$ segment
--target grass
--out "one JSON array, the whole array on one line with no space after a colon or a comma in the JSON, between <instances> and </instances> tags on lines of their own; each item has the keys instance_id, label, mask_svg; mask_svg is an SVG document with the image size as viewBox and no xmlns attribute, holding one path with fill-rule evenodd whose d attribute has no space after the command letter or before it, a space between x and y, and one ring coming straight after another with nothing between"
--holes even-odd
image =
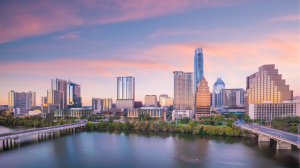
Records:
<instances>
[{"instance_id":1,"label":"grass","mask_svg":"<svg viewBox=\"0 0 300 168\"><path fill-rule=\"evenodd\" d=\"M226 124L221 124L223 125L217 125L214 127L226 127Z\"/></svg>"}]
</instances>

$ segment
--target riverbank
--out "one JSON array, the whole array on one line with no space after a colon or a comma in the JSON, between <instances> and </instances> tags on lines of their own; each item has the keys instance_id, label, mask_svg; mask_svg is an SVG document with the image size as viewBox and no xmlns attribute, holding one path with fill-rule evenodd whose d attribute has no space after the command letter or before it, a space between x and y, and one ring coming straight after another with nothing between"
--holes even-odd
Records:
<instances>
[{"instance_id":1,"label":"riverbank","mask_svg":"<svg viewBox=\"0 0 300 168\"><path fill-rule=\"evenodd\" d=\"M148 122L150 121L138 122L133 122L125 121L124 123L120 122L106 122L100 121L96 124L89 121L86 125L87 128L93 130L109 129L126 130L152 131L153 132L169 132L195 134L204 134L220 136L233 136L237 137L246 135L241 129L233 125L231 126L224 127L220 127L209 125L197 125L196 122L191 122L184 126L180 124L176 126L163 121L159 121L158 123Z\"/></svg>"}]
</instances>

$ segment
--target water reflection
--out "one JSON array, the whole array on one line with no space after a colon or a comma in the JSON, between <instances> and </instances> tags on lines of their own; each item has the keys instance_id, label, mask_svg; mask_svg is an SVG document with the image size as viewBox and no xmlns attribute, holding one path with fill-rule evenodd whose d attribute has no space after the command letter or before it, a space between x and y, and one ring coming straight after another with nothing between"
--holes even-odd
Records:
<instances>
[{"instance_id":1,"label":"water reflection","mask_svg":"<svg viewBox=\"0 0 300 168\"><path fill-rule=\"evenodd\" d=\"M77 129L76 133L59 131L55 132L53 138L43 136L39 138L35 136L22 137L21 142L18 146L14 144L10 147L4 148L0 153L1 167L76 167L149 167L228 167L232 168L237 167L299 167L299 151L295 147L291 150L276 150L276 142L272 140L269 142L259 142L254 138L231 137L187 134L181 133L159 132L147 132L132 130L128 131L116 130L78 131ZM5 130L7 132L12 130Z\"/></svg>"}]
</instances>

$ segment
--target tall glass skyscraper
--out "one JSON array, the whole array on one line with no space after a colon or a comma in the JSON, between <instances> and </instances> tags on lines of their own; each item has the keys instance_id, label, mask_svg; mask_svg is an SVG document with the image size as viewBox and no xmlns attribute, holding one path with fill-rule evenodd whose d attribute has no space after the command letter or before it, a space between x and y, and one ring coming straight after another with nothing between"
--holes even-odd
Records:
<instances>
[{"instance_id":1,"label":"tall glass skyscraper","mask_svg":"<svg viewBox=\"0 0 300 168\"><path fill-rule=\"evenodd\" d=\"M79 84L72 82L69 80L67 87L67 107L68 109L73 108L80 108L82 107L81 96L81 89Z\"/></svg>"},{"instance_id":2,"label":"tall glass skyscraper","mask_svg":"<svg viewBox=\"0 0 300 168\"><path fill-rule=\"evenodd\" d=\"M194 61L194 93L196 93L197 87L199 82L201 82L201 81L204 76L203 73L204 75L203 66L204 68L203 63L203 49L200 47L195 50Z\"/></svg>"},{"instance_id":3,"label":"tall glass skyscraper","mask_svg":"<svg viewBox=\"0 0 300 168\"><path fill-rule=\"evenodd\" d=\"M60 104L61 104L60 108L62 109L66 109L67 107L67 83L69 83L65 80L60 79L56 78L57 79L52 79L51 82L51 90L54 90L62 92L60 93L61 95L61 99L62 99ZM49 102L49 97L48 100Z\"/></svg>"},{"instance_id":4,"label":"tall glass skyscraper","mask_svg":"<svg viewBox=\"0 0 300 168\"><path fill-rule=\"evenodd\" d=\"M216 82L214 83L212 97L212 107L222 107L224 104L223 97L224 97L223 95L223 91L221 90L225 89L225 84L222 80L221 78L218 78Z\"/></svg>"},{"instance_id":5,"label":"tall glass skyscraper","mask_svg":"<svg viewBox=\"0 0 300 168\"><path fill-rule=\"evenodd\" d=\"M117 101L116 99L117 108L123 108L125 109L134 108L135 92L135 78L132 76L128 76L130 77L117 77Z\"/></svg>"}]
</instances>

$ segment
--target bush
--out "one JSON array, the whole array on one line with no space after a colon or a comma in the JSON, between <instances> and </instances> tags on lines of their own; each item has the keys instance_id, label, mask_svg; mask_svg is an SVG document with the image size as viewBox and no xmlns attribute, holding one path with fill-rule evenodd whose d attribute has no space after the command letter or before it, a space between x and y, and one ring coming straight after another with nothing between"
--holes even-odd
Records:
<instances>
[{"instance_id":1,"label":"bush","mask_svg":"<svg viewBox=\"0 0 300 168\"><path fill-rule=\"evenodd\" d=\"M296 133L297 135L298 131L298 127L296 126L292 126L287 130L292 133Z\"/></svg>"},{"instance_id":2,"label":"bush","mask_svg":"<svg viewBox=\"0 0 300 168\"><path fill-rule=\"evenodd\" d=\"M209 121L209 125L214 125L215 123L215 121L211 120Z\"/></svg>"},{"instance_id":3,"label":"bush","mask_svg":"<svg viewBox=\"0 0 300 168\"><path fill-rule=\"evenodd\" d=\"M226 124L228 127L232 127L235 120L233 119L226 119Z\"/></svg>"},{"instance_id":4,"label":"bush","mask_svg":"<svg viewBox=\"0 0 300 168\"><path fill-rule=\"evenodd\" d=\"M222 122L218 122L218 125L222 125Z\"/></svg>"}]
</instances>

